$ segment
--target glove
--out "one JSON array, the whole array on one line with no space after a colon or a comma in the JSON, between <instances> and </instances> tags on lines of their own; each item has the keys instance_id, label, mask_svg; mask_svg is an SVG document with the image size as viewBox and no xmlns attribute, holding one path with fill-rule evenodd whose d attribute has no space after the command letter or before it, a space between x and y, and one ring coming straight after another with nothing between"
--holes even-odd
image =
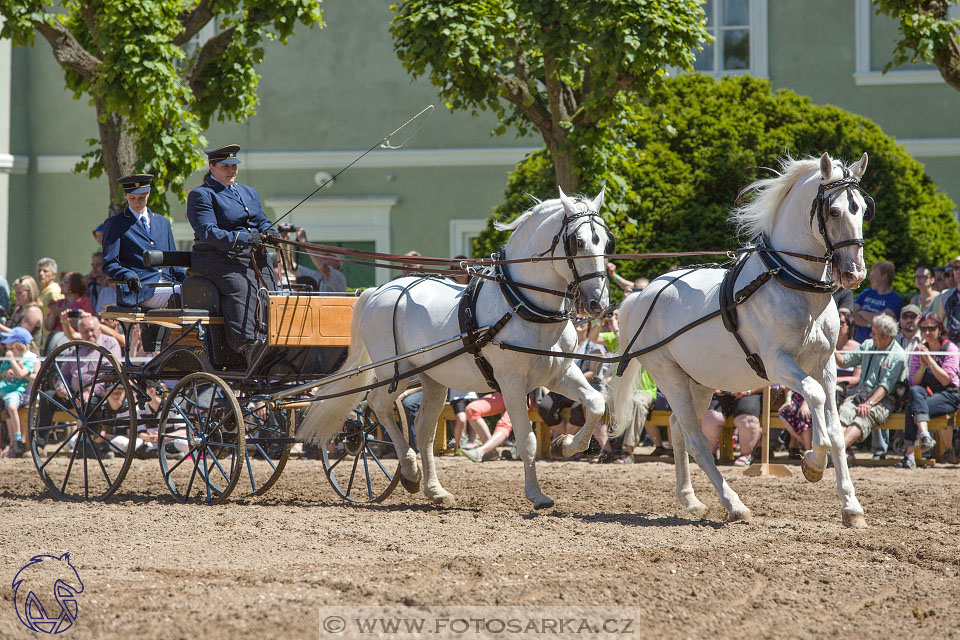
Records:
<instances>
[{"instance_id":1,"label":"glove","mask_svg":"<svg viewBox=\"0 0 960 640\"><path fill-rule=\"evenodd\" d=\"M141 290L142 286L139 278L136 276L127 280L127 285L130 290L135 294L139 294Z\"/></svg>"},{"instance_id":2,"label":"glove","mask_svg":"<svg viewBox=\"0 0 960 640\"><path fill-rule=\"evenodd\" d=\"M279 238L279 234L277 230L272 227L267 229L263 234L271 238Z\"/></svg>"},{"instance_id":3,"label":"glove","mask_svg":"<svg viewBox=\"0 0 960 640\"><path fill-rule=\"evenodd\" d=\"M256 232L249 232L248 235L247 246L251 249L256 249L260 248L263 243L263 237L260 233Z\"/></svg>"}]
</instances>

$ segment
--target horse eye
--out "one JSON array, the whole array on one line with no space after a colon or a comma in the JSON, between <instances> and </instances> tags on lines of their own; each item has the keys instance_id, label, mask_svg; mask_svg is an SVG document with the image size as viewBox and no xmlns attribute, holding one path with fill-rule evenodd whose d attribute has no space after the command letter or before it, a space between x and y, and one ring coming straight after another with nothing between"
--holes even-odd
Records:
<instances>
[{"instance_id":1,"label":"horse eye","mask_svg":"<svg viewBox=\"0 0 960 640\"><path fill-rule=\"evenodd\" d=\"M831 207L829 211L831 217L839 217L841 214L841 210L837 207Z\"/></svg>"}]
</instances>

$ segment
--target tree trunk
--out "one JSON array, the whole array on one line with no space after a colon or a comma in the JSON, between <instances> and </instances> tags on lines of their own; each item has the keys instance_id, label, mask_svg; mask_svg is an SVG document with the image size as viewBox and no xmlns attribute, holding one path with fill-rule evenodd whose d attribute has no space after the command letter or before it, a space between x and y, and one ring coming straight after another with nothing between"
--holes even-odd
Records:
<instances>
[{"instance_id":1,"label":"tree trunk","mask_svg":"<svg viewBox=\"0 0 960 640\"><path fill-rule=\"evenodd\" d=\"M101 101L96 98L95 102L98 118L98 125L100 137L104 169L108 180L109 200L109 215L113 215L123 210L123 192L117 180L133 171L136 163L136 142L134 137L126 128L123 119L115 113L103 113Z\"/></svg>"},{"instance_id":2,"label":"tree trunk","mask_svg":"<svg viewBox=\"0 0 960 640\"><path fill-rule=\"evenodd\" d=\"M576 193L581 182L581 178L572 154L561 145L549 145L549 148L555 172L556 181L566 194L570 195Z\"/></svg>"}]
</instances>

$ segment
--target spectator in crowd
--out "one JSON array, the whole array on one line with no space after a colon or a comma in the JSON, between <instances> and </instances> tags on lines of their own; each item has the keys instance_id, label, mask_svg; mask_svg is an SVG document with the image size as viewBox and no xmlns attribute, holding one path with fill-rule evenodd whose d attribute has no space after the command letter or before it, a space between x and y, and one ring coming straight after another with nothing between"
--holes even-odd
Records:
<instances>
[{"instance_id":1,"label":"spectator in crowd","mask_svg":"<svg viewBox=\"0 0 960 640\"><path fill-rule=\"evenodd\" d=\"M872 288L865 290L857 296L853 309L854 318L857 328L855 339L862 344L871 334L872 319L876 315L888 309L893 313L893 318L898 318L903 303L901 296L892 290L892 285L895 273L895 269L893 263L886 261L879 261L872 266L869 277Z\"/></svg>"},{"instance_id":2,"label":"spectator in crowd","mask_svg":"<svg viewBox=\"0 0 960 640\"><path fill-rule=\"evenodd\" d=\"M908 368L908 379L910 386L909 400L905 412L905 432L906 452L899 466L906 469L916 469L915 450L919 443L924 453L932 450L937 443L928 431L928 423L931 418L955 412L960 406L960 349L944 336L943 326L938 316L932 312L923 315L919 323L922 342L915 347L916 353L910 356ZM940 431L938 436L945 439L948 451L952 452L952 426ZM935 355L929 352L944 352L944 355Z\"/></svg>"},{"instance_id":3,"label":"spectator in crowd","mask_svg":"<svg viewBox=\"0 0 960 640\"><path fill-rule=\"evenodd\" d=\"M91 255L91 273L87 276L88 288L88 295L94 303L94 309L96 313L100 313L108 306L116 305L117 301L116 296L116 290L106 274L103 270L103 252L99 250Z\"/></svg>"},{"instance_id":4,"label":"spectator in crowd","mask_svg":"<svg viewBox=\"0 0 960 640\"><path fill-rule=\"evenodd\" d=\"M707 410L701 418L701 429L708 439L712 452L716 456L722 429L728 418L732 415L740 447L740 454L734 461L734 466L745 467L751 466L753 459L752 453L761 439L761 428L759 418L761 411L763 388L738 392L716 391Z\"/></svg>"},{"instance_id":5,"label":"spectator in crowd","mask_svg":"<svg viewBox=\"0 0 960 640\"><path fill-rule=\"evenodd\" d=\"M954 259L951 264L944 267L943 274L943 281L944 287L940 290L942 291L956 286L957 283L955 270L960 263L960 259Z\"/></svg>"},{"instance_id":6,"label":"spectator in crowd","mask_svg":"<svg viewBox=\"0 0 960 640\"><path fill-rule=\"evenodd\" d=\"M649 279L645 277L639 277L634 281L633 286L633 291L637 292L638 291L643 291L649 284Z\"/></svg>"},{"instance_id":7,"label":"spectator in crowd","mask_svg":"<svg viewBox=\"0 0 960 640\"><path fill-rule=\"evenodd\" d=\"M47 316L44 320L44 327L49 332L43 353L48 354L65 342L69 339L64 333L63 324L70 311L86 312L91 314L95 311L93 303L86 295L86 282L84 276L74 271L70 271L63 274L61 281L61 290L65 297L52 303Z\"/></svg>"},{"instance_id":8,"label":"spectator in crowd","mask_svg":"<svg viewBox=\"0 0 960 640\"><path fill-rule=\"evenodd\" d=\"M0 398L3 402L9 438L11 444L4 455L9 458L20 458L25 453L27 440L26 425L22 424L19 417L19 411L24 393L35 378L39 365L39 360L36 353L37 349L29 332L21 327L16 327L2 334L1 343L4 351L4 359L0 364Z\"/></svg>"},{"instance_id":9,"label":"spectator in crowd","mask_svg":"<svg viewBox=\"0 0 960 640\"><path fill-rule=\"evenodd\" d=\"M0 324L0 331L6 332L15 327L21 327L27 330L31 335L34 343L41 344L43 332L43 312L39 297L37 282L30 276L23 276L14 281L14 292L16 303L6 326Z\"/></svg>"},{"instance_id":10,"label":"spectator in crowd","mask_svg":"<svg viewBox=\"0 0 960 640\"><path fill-rule=\"evenodd\" d=\"M92 234L98 246L103 247L103 241L104 223L100 223L92 232Z\"/></svg>"},{"instance_id":11,"label":"spectator in crowd","mask_svg":"<svg viewBox=\"0 0 960 640\"><path fill-rule=\"evenodd\" d=\"M835 351L852 351L859 347L860 343L853 339L855 329L852 310L845 308L839 308L840 330ZM839 406L848 389L856 387L859 381L861 371L859 365L841 368L838 364L837 373L836 388Z\"/></svg>"},{"instance_id":12,"label":"spectator in crowd","mask_svg":"<svg viewBox=\"0 0 960 640\"><path fill-rule=\"evenodd\" d=\"M512 431L512 423L508 414L505 410L502 394L498 392L486 394L468 404L465 409L465 416L467 424L471 425L480 435L482 442L478 447L471 448L467 447L461 448L460 454L475 462L487 461L497 459L496 447L500 446L505 441ZM501 414L491 435L483 417Z\"/></svg>"},{"instance_id":13,"label":"spectator in crowd","mask_svg":"<svg viewBox=\"0 0 960 640\"><path fill-rule=\"evenodd\" d=\"M447 401L450 403L455 415L456 420L452 439L453 443L453 449L457 450L461 447L464 430L467 426L466 408L468 404L477 399L477 394L471 391L467 392L451 389L447 391ZM471 433L471 439L467 439L466 446L477 446L481 443L475 439ZM488 428L486 433L490 434Z\"/></svg>"},{"instance_id":14,"label":"spectator in crowd","mask_svg":"<svg viewBox=\"0 0 960 640\"><path fill-rule=\"evenodd\" d=\"M457 283L465 285L469 283L470 277L467 273L460 272L460 266L458 265L453 265L451 269L460 273L452 276L451 276ZM464 260L468 258L461 254L454 257L454 260Z\"/></svg>"},{"instance_id":15,"label":"spectator in crowd","mask_svg":"<svg viewBox=\"0 0 960 640\"><path fill-rule=\"evenodd\" d=\"M44 319L48 316L50 307L52 303L63 298L57 276L58 274L58 265L54 259L47 257L43 257L37 263L37 282L39 289L39 298ZM42 346L44 351L46 351L46 339L49 331L44 325L42 339Z\"/></svg>"},{"instance_id":16,"label":"spectator in crowd","mask_svg":"<svg viewBox=\"0 0 960 640\"><path fill-rule=\"evenodd\" d=\"M422 264L410 262L412 263L406 263L401 270L401 274L404 276L419 272L422 270L423 266ZM423 255L415 250L404 253L404 257L420 257Z\"/></svg>"},{"instance_id":17,"label":"spectator in crowd","mask_svg":"<svg viewBox=\"0 0 960 640\"><path fill-rule=\"evenodd\" d=\"M91 391L90 385L93 383L99 359L95 357L87 358L94 353L89 347L78 346L79 365L72 359L65 362L62 368L63 378L74 392L81 393L88 398ZM85 315L78 320L79 332L81 339L98 345L107 349L120 361L122 356L119 344L115 338L103 334L100 323L97 317L92 315ZM98 384L92 391L96 395L102 396L104 390L102 384ZM82 379L83 385L82 390L80 384Z\"/></svg>"},{"instance_id":18,"label":"spectator in crowd","mask_svg":"<svg viewBox=\"0 0 960 640\"><path fill-rule=\"evenodd\" d=\"M933 287L935 280L935 276L931 268L924 266L918 266L915 272L914 281L918 291L910 300L910 304L920 307L921 313L926 313L932 311L936 300L939 294Z\"/></svg>"},{"instance_id":19,"label":"spectator in crowd","mask_svg":"<svg viewBox=\"0 0 960 640\"><path fill-rule=\"evenodd\" d=\"M944 276L946 271L950 271L952 279L952 267L945 267L940 266L933 268L935 280L933 287L933 289L939 293L948 288L945 284Z\"/></svg>"},{"instance_id":20,"label":"spectator in crowd","mask_svg":"<svg viewBox=\"0 0 960 640\"><path fill-rule=\"evenodd\" d=\"M898 329L896 321L882 312L873 315L871 336L852 352L834 354L838 367L862 366L860 380L852 395L848 396L840 406L838 411L846 446L850 447L857 442L862 442L876 429L885 423L896 404L892 394L897 383L904 378L906 364L903 350L895 339ZM875 458L882 458L886 452L875 449Z\"/></svg>"},{"instance_id":21,"label":"spectator in crowd","mask_svg":"<svg viewBox=\"0 0 960 640\"><path fill-rule=\"evenodd\" d=\"M344 292L347 288L346 278L340 270L343 262L331 256L322 256L308 255L316 269L310 269L295 261L293 254L288 254L288 258L291 265L290 270L296 277L305 276L312 278L318 283L318 292ZM305 230L299 226L296 230L296 241L303 243L308 242ZM281 234L282 238L286 238L286 234ZM289 251L289 244L285 248Z\"/></svg>"},{"instance_id":22,"label":"spectator in crowd","mask_svg":"<svg viewBox=\"0 0 960 640\"><path fill-rule=\"evenodd\" d=\"M946 337L954 343L960 342L960 296L956 296L959 287L955 285L943 291L936 300L933 309L943 324L946 331ZM956 276L960 274L960 256L952 261L954 279L956 283Z\"/></svg>"},{"instance_id":23,"label":"spectator in crowd","mask_svg":"<svg viewBox=\"0 0 960 640\"><path fill-rule=\"evenodd\" d=\"M905 351L912 351L914 346L921 341L921 337L918 324L921 313L920 307L913 303L903 306L900 315L900 330L896 336L896 340Z\"/></svg>"},{"instance_id":24,"label":"spectator in crowd","mask_svg":"<svg viewBox=\"0 0 960 640\"><path fill-rule=\"evenodd\" d=\"M622 289L625 295L628 295L634 291L634 282L631 281L623 277L616 273L616 265L613 261L608 261L606 267L610 281L612 282Z\"/></svg>"},{"instance_id":25,"label":"spectator in crowd","mask_svg":"<svg viewBox=\"0 0 960 640\"><path fill-rule=\"evenodd\" d=\"M833 292L832 296L838 308L853 309L855 304L854 294L851 290L842 287L839 287Z\"/></svg>"},{"instance_id":26,"label":"spectator in crowd","mask_svg":"<svg viewBox=\"0 0 960 640\"><path fill-rule=\"evenodd\" d=\"M0 274L0 314L5 318L10 310L10 285L4 276Z\"/></svg>"},{"instance_id":27,"label":"spectator in crowd","mask_svg":"<svg viewBox=\"0 0 960 640\"><path fill-rule=\"evenodd\" d=\"M148 206L152 176L148 174L132 174L119 179L127 205L123 212L109 218L104 222L103 243L103 270L110 277L118 282L116 294L119 304L129 307L139 306L151 309L164 308L180 290L178 283L185 279L186 271L179 267L146 267L142 256L145 250L168 251L176 250L171 224L166 217L153 213ZM172 286L156 286L165 283Z\"/></svg>"}]
</instances>

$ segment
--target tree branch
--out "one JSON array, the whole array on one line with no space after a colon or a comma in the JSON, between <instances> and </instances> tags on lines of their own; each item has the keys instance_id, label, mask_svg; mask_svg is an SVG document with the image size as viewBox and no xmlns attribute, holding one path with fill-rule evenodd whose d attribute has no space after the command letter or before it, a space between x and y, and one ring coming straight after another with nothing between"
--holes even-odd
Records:
<instances>
[{"instance_id":1,"label":"tree branch","mask_svg":"<svg viewBox=\"0 0 960 640\"><path fill-rule=\"evenodd\" d=\"M184 27L184 31L173 40L173 45L182 46L188 42L214 17L214 13L212 9L212 0L200 0L200 2L194 9L182 11L178 19Z\"/></svg>"},{"instance_id":2,"label":"tree branch","mask_svg":"<svg viewBox=\"0 0 960 640\"><path fill-rule=\"evenodd\" d=\"M54 57L61 67L77 72L87 81L93 81L99 70L100 60L84 49L72 34L61 24L57 22L51 24L44 21L38 21L34 23L36 29L48 42L52 48Z\"/></svg>"},{"instance_id":3,"label":"tree branch","mask_svg":"<svg viewBox=\"0 0 960 640\"><path fill-rule=\"evenodd\" d=\"M184 83L188 85L196 97L202 95L202 88L197 83L206 65L212 60L224 53L231 42L237 27L233 26L208 39L199 51L190 67L184 75Z\"/></svg>"}]
</instances>

